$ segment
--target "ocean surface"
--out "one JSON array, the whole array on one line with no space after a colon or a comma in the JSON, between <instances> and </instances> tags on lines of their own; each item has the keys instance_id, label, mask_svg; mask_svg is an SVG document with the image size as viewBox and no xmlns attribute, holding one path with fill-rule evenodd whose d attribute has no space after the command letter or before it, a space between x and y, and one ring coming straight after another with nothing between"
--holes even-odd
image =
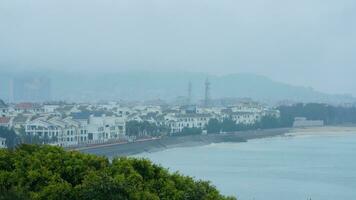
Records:
<instances>
[{"instance_id":1,"label":"ocean surface","mask_svg":"<svg viewBox=\"0 0 356 200\"><path fill-rule=\"evenodd\" d=\"M205 146L168 149L164 151L152 153L144 153L137 156L151 159L152 161L170 169L170 171L178 171L183 174L195 177L197 179L210 180L223 194L236 196L240 200L308 200L352 200L356 199L356 134L344 134L336 136L325 135L311 136L281 137L251 140L246 143L225 143L213 144Z\"/></svg>"}]
</instances>

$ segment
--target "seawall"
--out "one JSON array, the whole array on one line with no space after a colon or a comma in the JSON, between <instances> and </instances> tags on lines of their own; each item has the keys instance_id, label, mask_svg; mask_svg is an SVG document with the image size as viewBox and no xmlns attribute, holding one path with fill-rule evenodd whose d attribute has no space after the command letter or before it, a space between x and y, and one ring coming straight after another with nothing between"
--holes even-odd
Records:
<instances>
[{"instance_id":1,"label":"seawall","mask_svg":"<svg viewBox=\"0 0 356 200\"><path fill-rule=\"evenodd\" d=\"M159 151L170 148L186 147L206 145L213 143L230 142L245 142L251 139L271 137L283 135L289 132L291 128L281 128L277 129L256 130L248 131L243 131L230 133L220 134L197 135L185 136L177 136L163 137L159 139L142 141L132 142L134 143L118 144L114 144L91 147L79 149L81 152L105 156L111 157L120 156L125 156L137 154L145 152L152 152Z\"/></svg>"}]
</instances>

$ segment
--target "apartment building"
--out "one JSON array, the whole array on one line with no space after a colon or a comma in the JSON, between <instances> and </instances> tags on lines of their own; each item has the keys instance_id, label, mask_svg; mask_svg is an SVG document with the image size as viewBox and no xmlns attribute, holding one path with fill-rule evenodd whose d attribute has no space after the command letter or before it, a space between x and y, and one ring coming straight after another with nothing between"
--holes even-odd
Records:
<instances>
[{"instance_id":1,"label":"apartment building","mask_svg":"<svg viewBox=\"0 0 356 200\"><path fill-rule=\"evenodd\" d=\"M169 114L165 116L166 125L171 128L171 133L177 133L181 132L184 128L197 128L204 129L205 127L208 123L211 117L211 115L210 114L192 113L186 114L182 114L178 113L180 114Z\"/></svg>"}]
</instances>

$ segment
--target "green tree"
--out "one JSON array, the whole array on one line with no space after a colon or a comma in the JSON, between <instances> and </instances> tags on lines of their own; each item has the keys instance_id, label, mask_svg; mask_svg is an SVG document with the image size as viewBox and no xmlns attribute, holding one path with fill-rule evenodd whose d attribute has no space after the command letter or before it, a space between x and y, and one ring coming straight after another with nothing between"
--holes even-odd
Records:
<instances>
[{"instance_id":1,"label":"green tree","mask_svg":"<svg viewBox=\"0 0 356 200\"><path fill-rule=\"evenodd\" d=\"M146 121L140 122L135 120L131 120L126 123L126 134L130 136L138 136L136 137L143 136L148 136L146 135L153 136L158 136L165 135L169 132L169 128L163 125L159 126L154 123L153 123Z\"/></svg>"},{"instance_id":2,"label":"green tree","mask_svg":"<svg viewBox=\"0 0 356 200\"><path fill-rule=\"evenodd\" d=\"M126 122L126 134L130 136L139 136L140 132L140 123L137 121L134 120Z\"/></svg>"},{"instance_id":3,"label":"green tree","mask_svg":"<svg viewBox=\"0 0 356 200\"><path fill-rule=\"evenodd\" d=\"M178 134L181 135L198 135L202 134L202 129L194 127L190 128L188 127L184 127L180 133Z\"/></svg>"},{"instance_id":4,"label":"green tree","mask_svg":"<svg viewBox=\"0 0 356 200\"><path fill-rule=\"evenodd\" d=\"M1 137L6 139L6 144L8 148L13 148L17 146L20 142L20 138L17 135L13 129L9 129L6 127L4 127L0 126L0 137Z\"/></svg>"},{"instance_id":5,"label":"green tree","mask_svg":"<svg viewBox=\"0 0 356 200\"><path fill-rule=\"evenodd\" d=\"M220 122L218 121L220 120L218 120L214 118L215 119L210 119L206 127L207 131L207 133L220 133L222 126Z\"/></svg>"},{"instance_id":6,"label":"green tree","mask_svg":"<svg viewBox=\"0 0 356 200\"><path fill-rule=\"evenodd\" d=\"M281 126L280 124L280 120L276 117L269 115L265 115L267 116L263 116L259 122L257 126L258 127L262 129L277 128Z\"/></svg>"},{"instance_id":7,"label":"green tree","mask_svg":"<svg viewBox=\"0 0 356 200\"><path fill-rule=\"evenodd\" d=\"M116 158L109 162L107 158L84 154L74 151L66 151L59 147L34 145L22 145L13 150L0 150L0 200L10 199L21 200L63 199L94 200L120 199L125 200L195 200L199 199L214 200L229 200L234 198L222 196L209 182L197 181L189 177L182 176L177 173L171 174L167 170L144 159L126 158Z\"/></svg>"},{"instance_id":8,"label":"green tree","mask_svg":"<svg viewBox=\"0 0 356 200\"><path fill-rule=\"evenodd\" d=\"M236 131L236 122L229 118L224 118L221 125L223 133L224 132L231 132Z\"/></svg>"}]
</instances>

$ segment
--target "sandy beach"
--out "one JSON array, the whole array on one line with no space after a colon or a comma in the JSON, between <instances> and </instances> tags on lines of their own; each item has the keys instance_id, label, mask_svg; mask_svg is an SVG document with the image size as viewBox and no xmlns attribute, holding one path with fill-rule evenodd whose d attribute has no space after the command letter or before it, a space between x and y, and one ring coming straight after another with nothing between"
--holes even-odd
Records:
<instances>
[{"instance_id":1,"label":"sandy beach","mask_svg":"<svg viewBox=\"0 0 356 200\"><path fill-rule=\"evenodd\" d=\"M291 129L287 134L286 132L285 136L335 136L349 134L356 134L356 126L325 126L323 127L315 127L297 128Z\"/></svg>"}]
</instances>

